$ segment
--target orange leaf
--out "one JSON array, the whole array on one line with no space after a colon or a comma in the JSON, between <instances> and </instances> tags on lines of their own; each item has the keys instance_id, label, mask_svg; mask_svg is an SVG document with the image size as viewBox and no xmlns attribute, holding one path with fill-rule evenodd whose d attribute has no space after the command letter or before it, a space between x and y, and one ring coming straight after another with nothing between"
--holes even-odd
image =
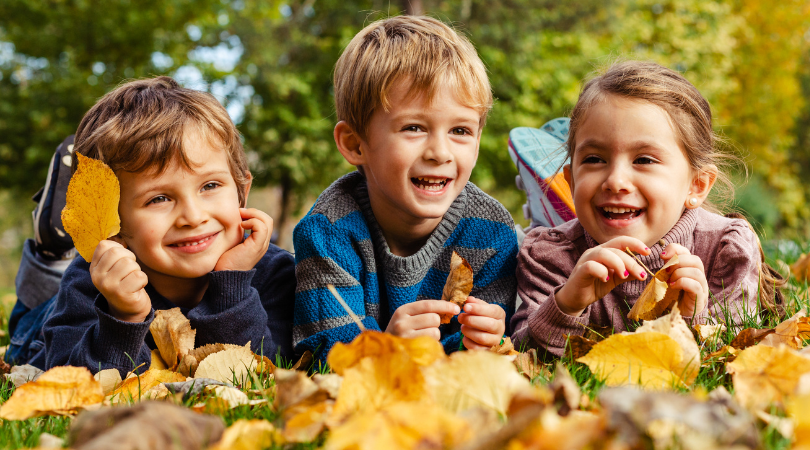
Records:
<instances>
[{"instance_id":1,"label":"orange leaf","mask_svg":"<svg viewBox=\"0 0 810 450\"><path fill-rule=\"evenodd\" d=\"M149 328L160 353L161 358L171 370L176 370L180 360L192 350L194 349L194 344L196 331L191 329L190 322L182 313L179 307L167 310L159 310L155 312L155 317Z\"/></svg>"},{"instance_id":2,"label":"orange leaf","mask_svg":"<svg viewBox=\"0 0 810 450\"><path fill-rule=\"evenodd\" d=\"M43 415L62 414L70 414L75 413L77 408L102 402L104 398L101 384L95 380L89 370L83 367L62 366L54 368L44 373L35 381L24 384L17 388L12 395L0 408L0 418L8 420L22 420Z\"/></svg>"},{"instance_id":3,"label":"orange leaf","mask_svg":"<svg viewBox=\"0 0 810 450\"><path fill-rule=\"evenodd\" d=\"M679 260L676 254L658 271L639 297L634 304L627 317L631 320L653 320L657 318L674 303L677 301L680 294L680 290L668 289L668 281L671 275L665 271L670 267L678 264Z\"/></svg>"},{"instance_id":4,"label":"orange leaf","mask_svg":"<svg viewBox=\"0 0 810 450\"><path fill-rule=\"evenodd\" d=\"M473 287L473 272L469 263L462 257L454 251L451 257L450 270L442 294L442 299L454 303L460 307L463 307ZM441 324L451 323L452 315L441 315L442 319Z\"/></svg>"},{"instance_id":5,"label":"orange leaf","mask_svg":"<svg viewBox=\"0 0 810 450\"><path fill-rule=\"evenodd\" d=\"M408 359L419 365L425 366L431 364L435 361L447 357L440 343L428 337L421 337L413 339L400 338L391 334L372 331L367 331L362 333L349 344L338 343L334 345L327 358L327 362L334 372L338 374L343 374L345 370L357 364L365 357L375 357L388 356L399 353L404 353Z\"/></svg>"}]
</instances>

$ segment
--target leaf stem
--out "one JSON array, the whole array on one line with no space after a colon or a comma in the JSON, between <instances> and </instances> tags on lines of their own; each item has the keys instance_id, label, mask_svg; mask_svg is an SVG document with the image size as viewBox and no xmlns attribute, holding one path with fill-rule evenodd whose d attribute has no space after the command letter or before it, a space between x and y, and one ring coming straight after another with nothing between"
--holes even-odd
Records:
<instances>
[{"instance_id":1,"label":"leaf stem","mask_svg":"<svg viewBox=\"0 0 810 450\"><path fill-rule=\"evenodd\" d=\"M626 247L626 252L632 256L650 275L650 276L654 277L655 276L649 268L647 268L637 255L634 254L629 248L630 247Z\"/></svg>"},{"instance_id":2,"label":"leaf stem","mask_svg":"<svg viewBox=\"0 0 810 450\"><path fill-rule=\"evenodd\" d=\"M327 286L330 291L337 300L346 311L363 333L366 329L358 317L357 317L332 284L328 284Z\"/></svg>"}]
</instances>

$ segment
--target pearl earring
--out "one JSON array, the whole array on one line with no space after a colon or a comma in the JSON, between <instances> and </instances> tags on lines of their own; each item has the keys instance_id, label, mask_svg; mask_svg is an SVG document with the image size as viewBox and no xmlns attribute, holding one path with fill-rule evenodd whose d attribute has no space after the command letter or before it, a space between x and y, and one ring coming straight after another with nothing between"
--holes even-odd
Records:
<instances>
[{"instance_id":1,"label":"pearl earring","mask_svg":"<svg viewBox=\"0 0 810 450\"><path fill-rule=\"evenodd\" d=\"M698 202L699 201L695 198L691 198L689 201L690 205L692 206L696 206Z\"/></svg>"}]
</instances>

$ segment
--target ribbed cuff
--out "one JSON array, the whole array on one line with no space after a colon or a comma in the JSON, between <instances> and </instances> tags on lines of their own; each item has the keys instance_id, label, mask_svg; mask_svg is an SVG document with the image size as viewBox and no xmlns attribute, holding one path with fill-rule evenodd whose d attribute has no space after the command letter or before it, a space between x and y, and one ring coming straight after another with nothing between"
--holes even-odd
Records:
<instances>
[{"instance_id":1,"label":"ribbed cuff","mask_svg":"<svg viewBox=\"0 0 810 450\"><path fill-rule=\"evenodd\" d=\"M540 304L537 310L532 313L528 319L528 324L532 339L536 342L545 344L550 349L555 347L560 348L564 347L566 340L566 336L570 334L578 335L582 335L585 329L589 324L590 305L584 310L582 314L578 317L571 316L561 311L558 306L555 299L556 294L563 286L558 286L551 293L545 301Z\"/></svg>"},{"instance_id":2,"label":"ribbed cuff","mask_svg":"<svg viewBox=\"0 0 810 450\"><path fill-rule=\"evenodd\" d=\"M227 310L250 296L251 284L252 279L256 272L256 268L246 271L229 270L210 272L209 286L204 299L209 310L214 313L219 313Z\"/></svg>"},{"instance_id":3,"label":"ribbed cuff","mask_svg":"<svg viewBox=\"0 0 810 450\"><path fill-rule=\"evenodd\" d=\"M117 367L133 369L133 361L137 360L141 347L145 345L144 340L154 317L155 312L153 308L143 322L136 323L121 321L109 314L107 300L103 295L99 294L94 302L99 321L98 335L93 344L95 350L102 359Z\"/></svg>"}]
</instances>

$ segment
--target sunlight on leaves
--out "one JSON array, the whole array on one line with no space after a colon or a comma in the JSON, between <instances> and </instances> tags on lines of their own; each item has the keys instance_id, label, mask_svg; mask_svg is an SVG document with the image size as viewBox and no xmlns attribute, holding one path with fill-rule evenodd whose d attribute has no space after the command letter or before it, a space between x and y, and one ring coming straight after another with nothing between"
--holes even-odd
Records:
<instances>
[{"instance_id":1,"label":"sunlight on leaves","mask_svg":"<svg viewBox=\"0 0 810 450\"><path fill-rule=\"evenodd\" d=\"M44 373L35 381L27 383L17 388L12 395L0 408L0 418L8 420L21 420L42 415L63 414L74 414L78 408L98 403L105 399L100 383L94 379L90 372L85 368L64 366L66 367L56 367Z\"/></svg>"}]
</instances>

